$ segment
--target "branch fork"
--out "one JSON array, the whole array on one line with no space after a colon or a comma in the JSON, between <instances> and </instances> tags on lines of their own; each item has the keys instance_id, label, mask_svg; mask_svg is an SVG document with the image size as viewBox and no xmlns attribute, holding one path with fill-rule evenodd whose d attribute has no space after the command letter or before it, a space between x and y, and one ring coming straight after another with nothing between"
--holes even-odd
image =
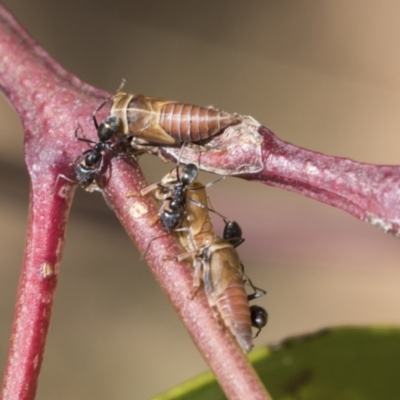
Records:
<instances>
[{"instance_id":1,"label":"branch fork","mask_svg":"<svg viewBox=\"0 0 400 400\"><path fill-rule=\"evenodd\" d=\"M0 85L20 116L25 130L25 151L26 163L31 182L30 206L26 247L19 286L8 361L4 378L2 400L33 400L35 395L58 277L68 215L75 188L71 182L65 181L53 191L59 175L74 177L73 162L88 147L73 136L78 124L82 125L85 136L96 141L98 137L90 115L109 94L85 84L57 64L26 32L6 9L0 5L0 55L2 62L0 73ZM238 177L293 191L344 210L359 219L373 224L396 236L400 236L400 166L384 166L362 163L309 151L280 140L269 130L250 117L241 117L241 122L225 129L224 133L209 141L202 153L196 145L186 145L180 161L186 163L193 162L206 171ZM138 193L148 185L136 162L123 157L112 157L109 166L110 177L102 190L106 201L113 209L140 252L144 254L149 267L181 317L191 336L213 371L229 399L265 400L270 398L236 342L226 330L222 330L209 307L203 291L199 291L193 300L187 300L193 288L192 268L187 262L163 259L164 253L176 258L183 252L171 235L165 235L159 223L153 223L158 210L153 199L145 197L129 197L129 193ZM168 159L178 160L180 149L163 146L159 151ZM108 103L98 113L99 120L105 119L110 110ZM157 237L157 246L146 247L152 237Z\"/></svg>"}]
</instances>

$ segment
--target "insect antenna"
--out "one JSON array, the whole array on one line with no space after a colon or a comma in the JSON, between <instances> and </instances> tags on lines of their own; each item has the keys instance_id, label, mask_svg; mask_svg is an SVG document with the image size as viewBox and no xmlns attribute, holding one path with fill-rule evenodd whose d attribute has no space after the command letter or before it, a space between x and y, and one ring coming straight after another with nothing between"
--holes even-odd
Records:
<instances>
[{"instance_id":1,"label":"insect antenna","mask_svg":"<svg viewBox=\"0 0 400 400\"><path fill-rule=\"evenodd\" d=\"M98 142L93 140L87 138L83 136L78 136L78 132L80 129L83 133L83 130L81 125L78 121L78 126L74 134L76 139L83 142L91 144L95 144Z\"/></svg>"},{"instance_id":2,"label":"insect antenna","mask_svg":"<svg viewBox=\"0 0 400 400\"><path fill-rule=\"evenodd\" d=\"M193 199L194 198L187 197L188 200L199 207L213 213L217 215L223 220L227 220L227 217L226 217L222 214L216 211L212 205L211 202L210 198L207 196L207 201L210 205L211 207L206 206L203 204ZM202 190L206 188L206 186L202 186L202 187L188 189L191 191Z\"/></svg>"},{"instance_id":3,"label":"insect antenna","mask_svg":"<svg viewBox=\"0 0 400 400\"><path fill-rule=\"evenodd\" d=\"M99 128L99 124L98 124L96 116L98 112L102 109L107 102L111 102L111 100L115 95L116 94L112 94L105 99L103 101L97 109L93 112L92 117L92 118L97 131ZM126 81L124 78L123 78L120 85L117 90L116 93L120 92L125 85Z\"/></svg>"}]
</instances>

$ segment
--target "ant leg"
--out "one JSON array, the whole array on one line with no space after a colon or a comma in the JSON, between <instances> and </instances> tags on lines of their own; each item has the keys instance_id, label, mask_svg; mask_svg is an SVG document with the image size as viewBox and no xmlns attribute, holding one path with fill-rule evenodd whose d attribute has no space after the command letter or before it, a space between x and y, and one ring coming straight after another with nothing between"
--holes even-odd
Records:
<instances>
[{"instance_id":1,"label":"ant leg","mask_svg":"<svg viewBox=\"0 0 400 400\"><path fill-rule=\"evenodd\" d=\"M155 240L164 236L167 236L164 234L160 234L162 235L155 235L150 238L149 241L146 246L145 250L142 256L141 255L141 260L143 260L146 256L152 242Z\"/></svg>"},{"instance_id":2,"label":"ant leg","mask_svg":"<svg viewBox=\"0 0 400 400\"><path fill-rule=\"evenodd\" d=\"M104 180L108 178L105 178L105 173L106 171L103 172L105 163L105 159L104 155L101 155L99 164L95 171L95 178L98 188L100 188L100 191L104 186Z\"/></svg>"},{"instance_id":3,"label":"ant leg","mask_svg":"<svg viewBox=\"0 0 400 400\"><path fill-rule=\"evenodd\" d=\"M75 184L77 184L77 182L76 181L69 178L63 174L59 174L56 179L56 181L53 188L51 192L52 195L54 195L56 188L60 179L63 179L68 182Z\"/></svg>"},{"instance_id":4,"label":"ant leg","mask_svg":"<svg viewBox=\"0 0 400 400\"><path fill-rule=\"evenodd\" d=\"M258 328L258 330L254 336L251 338L253 339L257 338L262 330L262 328Z\"/></svg>"},{"instance_id":5,"label":"ant leg","mask_svg":"<svg viewBox=\"0 0 400 400\"><path fill-rule=\"evenodd\" d=\"M263 296L266 295L267 292L260 288L256 287L248 277L247 276L247 280L249 284L254 292L254 293L247 296L248 300L249 301Z\"/></svg>"},{"instance_id":6,"label":"ant leg","mask_svg":"<svg viewBox=\"0 0 400 400\"><path fill-rule=\"evenodd\" d=\"M244 284L248 283L254 292L254 293L247 296L248 301L264 296L267 292L264 290L255 286L247 275L245 274L244 270L244 266L241 262L242 275L243 282ZM245 278L244 280L243 278L244 276Z\"/></svg>"}]
</instances>

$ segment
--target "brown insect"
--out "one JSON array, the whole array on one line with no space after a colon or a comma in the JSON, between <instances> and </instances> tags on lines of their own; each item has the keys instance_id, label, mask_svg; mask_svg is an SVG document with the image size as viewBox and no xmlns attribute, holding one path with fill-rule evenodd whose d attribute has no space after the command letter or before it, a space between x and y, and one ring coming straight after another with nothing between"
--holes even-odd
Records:
<instances>
[{"instance_id":1,"label":"brown insect","mask_svg":"<svg viewBox=\"0 0 400 400\"><path fill-rule=\"evenodd\" d=\"M197 176L197 167L192 164L177 168L168 174L157 184L152 185L142 191L143 195L154 189L156 198L161 202L160 219L167 231L171 232L170 225L165 226L164 221L170 222L171 218L163 219L163 213L171 211L171 204L179 197L179 207L172 210L177 215L180 222L173 231L174 235L178 237L186 252L177 257L180 260L191 258L194 268L193 288L192 297L203 283L209 305L214 309L218 318L231 332L245 353L249 352L253 348L251 327L254 326L260 330L264 325L260 324L260 318L250 311L248 299L257 297L253 295L248 296L244 288L243 269L239 256L232 244L215 235L209 214L209 207L205 187L199 182L195 180ZM184 184L185 194L181 196L182 181ZM190 176L189 181L186 176Z\"/></svg>"},{"instance_id":2,"label":"brown insect","mask_svg":"<svg viewBox=\"0 0 400 400\"><path fill-rule=\"evenodd\" d=\"M239 116L210 107L204 107L151 97L118 92L114 98L110 114L119 118L120 122L119 133L139 139L139 144L148 143L158 145L174 145L183 143L204 141L216 135L232 124L239 122Z\"/></svg>"}]
</instances>

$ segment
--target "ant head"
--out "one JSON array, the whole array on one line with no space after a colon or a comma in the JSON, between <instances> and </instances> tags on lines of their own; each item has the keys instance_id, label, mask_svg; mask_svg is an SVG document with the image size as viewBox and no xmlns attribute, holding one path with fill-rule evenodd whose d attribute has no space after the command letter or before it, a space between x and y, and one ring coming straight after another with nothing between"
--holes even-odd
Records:
<instances>
[{"instance_id":1,"label":"ant head","mask_svg":"<svg viewBox=\"0 0 400 400\"><path fill-rule=\"evenodd\" d=\"M112 137L116 135L119 129L120 123L121 121L119 117L115 116L109 116L99 125L98 130L98 134L99 140L103 142L108 140Z\"/></svg>"},{"instance_id":2,"label":"ant head","mask_svg":"<svg viewBox=\"0 0 400 400\"><path fill-rule=\"evenodd\" d=\"M250 308L251 318L251 322L252 326L259 329L260 330L264 327L266 326L268 319L268 315L267 311L263 308L259 306L253 304Z\"/></svg>"},{"instance_id":3,"label":"ant head","mask_svg":"<svg viewBox=\"0 0 400 400\"><path fill-rule=\"evenodd\" d=\"M235 239L239 242L242 238L242 230L240 226L237 222L233 220L228 220L230 221L225 221L225 225L223 233L223 236L224 240L231 241L229 240Z\"/></svg>"},{"instance_id":4,"label":"ant head","mask_svg":"<svg viewBox=\"0 0 400 400\"><path fill-rule=\"evenodd\" d=\"M194 164L187 164L183 169L181 173L180 180L181 184L188 185L194 182L197 177L198 173L198 167Z\"/></svg>"}]
</instances>

